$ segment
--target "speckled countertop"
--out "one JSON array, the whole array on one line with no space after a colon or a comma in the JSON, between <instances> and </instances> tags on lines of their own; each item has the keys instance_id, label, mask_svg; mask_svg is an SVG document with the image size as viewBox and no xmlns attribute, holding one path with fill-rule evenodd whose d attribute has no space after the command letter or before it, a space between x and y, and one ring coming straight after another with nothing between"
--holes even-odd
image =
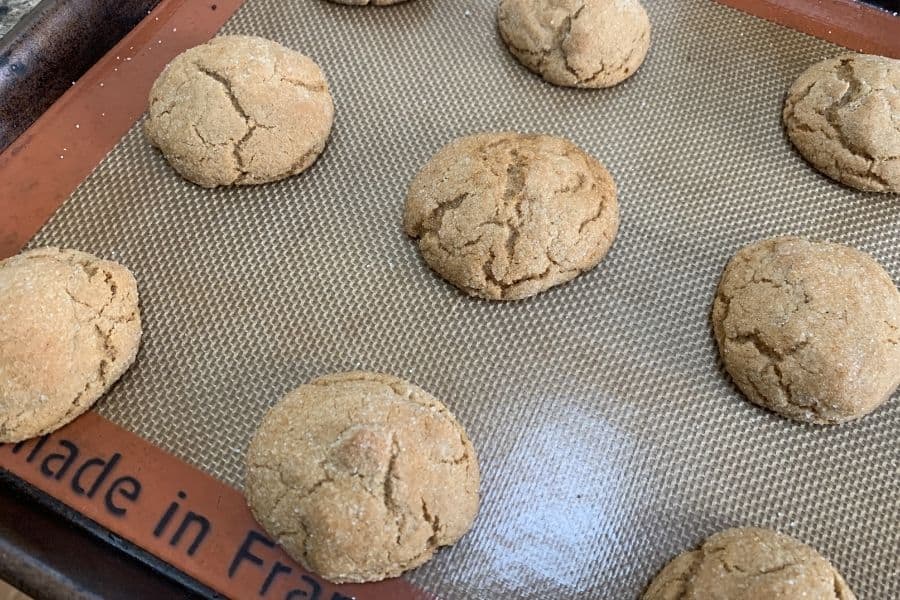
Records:
<instances>
[{"instance_id":1,"label":"speckled countertop","mask_svg":"<svg viewBox=\"0 0 900 600\"><path fill-rule=\"evenodd\" d=\"M40 0L0 0L0 37L6 34L20 19L37 5Z\"/></svg>"}]
</instances>

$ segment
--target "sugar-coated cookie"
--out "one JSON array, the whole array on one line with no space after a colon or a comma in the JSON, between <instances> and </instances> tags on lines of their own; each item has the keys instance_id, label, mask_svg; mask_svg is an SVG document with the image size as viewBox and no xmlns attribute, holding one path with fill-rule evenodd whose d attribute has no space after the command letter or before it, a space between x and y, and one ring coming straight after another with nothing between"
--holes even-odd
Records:
<instances>
[{"instance_id":1,"label":"sugar-coated cookie","mask_svg":"<svg viewBox=\"0 0 900 600\"><path fill-rule=\"evenodd\" d=\"M429 560L439 547L454 544L471 526L479 507L479 471L475 451L464 430L445 406L418 387L393 376L361 372L323 376L290 392L266 414L248 449L245 493L252 512L261 525L292 557L310 570L334 582L365 582L394 577Z\"/></svg>"},{"instance_id":2,"label":"sugar-coated cookie","mask_svg":"<svg viewBox=\"0 0 900 600\"><path fill-rule=\"evenodd\" d=\"M801 74L789 89L783 112L783 119L788 136L801 155L818 170L836 180L859 190L900 193L900 80L900 60L878 56L848 53L814 64Z\"/></svg>"},{"instance_id":3,"label":"sugar-coated cookie","mask_svg":"<svg viewBox=\"0 0 900 600\"><path fill-rule=\"evenodd\" d=\"M641 600L716 599L739 600L795 600L801 598L812 600L855 600L855 596L839 572L816 550L788 536L768 529L752 528L735 528L722 531L706 539L698 549L683 553L671 561L655 578L643 595Z\"/></svg>"},{"instance_id":4,"label":"sugar-coated cookie","mask_svg":"<svg viewBox=\"0 0 900 600\"><path fill-rule=\"evenodd\" d=\"M149 100L149 115L143 126L146 135L183 177L204 187L273 182L301 172L310 166L323 151L333 124L334 106L324 75L312 59L272 41L251 36L220 36L205 44L189 49L175 58L165 69L153 85Z\"/></svg>"},{"instance_id":5,"label":"sugar-coated cookie","mask_svg":"<svg viewBox=\"0 0 900 600\"><path fill-rule=\"evenodd\" d=\"M501 0L497 14L498 27L502 38L511 53L530 70L541 75L548 82L562 86L586 88L603 88L613 86L633 75L643 62L649 49L651 28L647 13L638 0Z\"/></svg>"},{"instance_id":6,"label":"sugar-coated cookie","mask_svg":"<svg viewBox=\"0 0 900 600\"><path fill-rule=\"evenodd\" d=\"M440 150L416 176L409 187L404 219L406 233L419 241L420 251L433 270L470 295L497 300L522 299L570 280L596 266L609 250L617 233L619 217L615 183L604 165L569 141L559 137L510 133L487 133L457 139Z\"/></svg>"},{"instance_id":7,"label":"sugar-coated cookie","mask_svg":"<svg viewBox=\"0 0 900 600\"><path fill-rule=\"evenodd\" d=\"M52 432L73 420L92 406L134 362L142 333L136 281L130 271L121 265L79 251L42 248L25 252L0 262L0 442L15 442Z\"/></svg>"},{"instance_id":8,"label":"sugar-coated cookie","mask_svg":"<svg viewBox=\"0 0 900 600\"><path fill-rule=\"evenodd\" d=\"M739 388L753 402L792 419L823 424L839 423L864 416L885 402L900 384L900 293L885 270L872 257L853 248L833 243L813 242L798 237L783 237L756 242L740 250L726 266L717 290L712 313L712 323L724 365Z\"/></svg>"}]
</instances>

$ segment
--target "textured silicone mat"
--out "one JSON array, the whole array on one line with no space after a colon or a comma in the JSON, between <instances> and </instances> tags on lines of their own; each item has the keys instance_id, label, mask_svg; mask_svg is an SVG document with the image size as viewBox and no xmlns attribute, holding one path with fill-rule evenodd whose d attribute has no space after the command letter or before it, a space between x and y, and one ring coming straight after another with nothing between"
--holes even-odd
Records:
<instances>
[{"instance_id":1,"label":"textured silicone mat","mask_svg":"<svg viewBox=\"0 0 900 600\"><path fill-rule=\"evenodd\" d=\"M875 255L896 280L900 274L900 199L853 192L817 175L792 151L780 128L783 91L807 64L838 52L836 47L703 0L645 1L654 27L651 54L636 76L611 91L581 91L551 87L519 66L505 50L494 29L495 0L416 0L387 9L353 9L322 1L249 0L224 31L267 36L315 57L329 76L338 112L330 147L312 169L296 178L265 186L207 191L181 180L135 127L31 242L75 247L126 263L139 277L146 334L138 362L97 408L102 414L236 487L241 485L243 451L258 419L285 391L321 373L352 369L382 370L404 376L442 398L466 426L482 458L484 505L473 532L409 578L446 598L543 598L573 594L596 598L635 598L665 561L720 528L736 525L772 526L810 543L834 560L861 599L892 599L900 596L900 402L894 401L860 422L831 429L793 424L752 406L731 385L718 362L708 316L718 274L734 250L758 238L791 232L855 245ZM602 265L574 282L519 303L493 303L467 298L432 274L400 228L405 185L432 153L457 135L507 129L564 134L605 162L619 184L622 224L617 242Z\"/></svg>"}]
</instances>

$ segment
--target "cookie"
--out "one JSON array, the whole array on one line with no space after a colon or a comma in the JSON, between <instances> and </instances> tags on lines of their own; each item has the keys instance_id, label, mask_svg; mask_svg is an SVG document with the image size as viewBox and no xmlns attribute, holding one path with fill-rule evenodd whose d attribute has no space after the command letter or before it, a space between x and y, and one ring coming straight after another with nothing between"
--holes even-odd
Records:
<instances>
[{"instance_id":1,"label":"cookie","mask_svg":"<svg viewBox=\"0 0 900 600\"><path fill-rule=\"evenodd\" d=\"M859 190L900 193L900 64L900 60L878 56L849 53L816 63L799 76L788 91L783 113L784 124L788 136L801 155L819 171L836 180Z\"/></svg>"},{"instance_id":2,"label":"cookie","mask_svg":"<svg viewBox=\"0 0 900 600\"><path fill-rule=\"evenodd\" d=\"M602 88L614 86L634 74L643 62L649 49L651 28L648 15L638 0L500 0L497 17L500 35L511 53L526 67L555 85L584 88Z\"/></svg>"},{"instance_id":3,"label":"cookie","mask_svg":"<svg viewBox=\"0 0 900 600\"><path fill-rule=\"evenodd\" d=\"M794 236L759 241L740 250L726 266L717 290L711 317L723 364L739 388L752 402L795 420L823 424L840 423L861 417L883 404L900 385L900 294L886 271L871 257L855 249L840 244L811 242Z\"/></svg>"},{"instance_id":4,"label":"cookie","mask_svg":"<svg viewBox=\"0 0 900 600\"><path fill-rule=\"evenodd\" d=\"M437 548L455 543L471 526L478 510L479 471L475 451L463 428L444 405L413 384L388 375L356 372L324 376L292 391L267 412L248 449L245 491L249 505L257 521L292 557L308 569L333 582L365 582L394 577L429 560Z\"/></svg>"},{"instance_id":5,"label":"cookie","mask_svg":"<svg viewBox=\"0 0 900 600\"><path fill-rule=\"evenodd\" d=\"M656 577L642 596L642 600L712 599L743 600L794 600L802 597L811 600L855 600L855 596L839 572L814 549L788 536L771 530L755 528L735 528L722 531L706 539L698 549L681 554L669 563Z\"/></svg>"},{"instance_id":6,"label":"cookie","mask_svg":"<svg viewBox=\"0 0 900 600\"><path fill-rule=\"evenodd\" d=\"M182 176L203 187L267 183L297 174L309 167L323 151L333 124L334 108L323 72L311 59L269 40L246 36L221 36L178 55L165 69L153 85L149 100L149 115L144 124L145 134Z\"/></svg>"},{"instance_id":7,"label":"cookie","mask_svg":"<svg viewBox=\"0 0 900 600\"><path fill-rule=\"evenodd\" d=\"M141 335L137 286L133 275L123 266L79 251L43 248L25 252L0 262L0 415L0 443L15 442L49 433L69 423L92 406L134 362Z\"/></svg>"},{"instance_id":8,"label":"cookie","mask_svg":"<svg viewBox=\"0 0 900 600\"><path fill-rule=\"evenodd\" d=\"M457 139L440 150L415 177L409 188L404 218L405 233L419 240L420 251L432 270L470 295L497 300L518 300L570 280L597 265L609 250L618 231L619 213L614 180L602 164L569 141L557 137L511 133L487 133Z\"/></svg>"}]
</instances>

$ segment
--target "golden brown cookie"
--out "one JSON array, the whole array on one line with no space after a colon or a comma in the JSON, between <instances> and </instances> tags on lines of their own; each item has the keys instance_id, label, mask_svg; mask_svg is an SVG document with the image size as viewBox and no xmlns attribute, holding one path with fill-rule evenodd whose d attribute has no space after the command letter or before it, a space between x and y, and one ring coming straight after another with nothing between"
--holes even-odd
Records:
<instances>
[{"instance_id":1,"label":"golden brown cookie","mask_svg":"<svg viewBox=\"0 0 900 600\"><path fill-rule=\"evenodd\" d=\"M48 433L65 425L90 408L133 363L138 349L141 333L137 286L133 275L123 266L79 251L43 248L25 252L0 262L0 442L16 442Z\"/></svg>"},{"instance_id":2,"label":"golden brown cookie","mask_svg":"<svg viewBox=\"0 0 900 600\"><path fill-rule=\"evenodd\" d=\"M710 537L696 550L683 553L671 561L656 577L642 596L642 600L701 600L710 599L733 600L855 600L855 596L839 573L828 561L812 548L788 536L771 530L754 528L735 528L722 531Z\"/></svg>"},{"instance_id":3,"label":"golden brown cookie","mask_svg":"<svg viewBox=\"0 0 900 600\"><path fill-rule=\"evenodd\" d=\"M900 294L886 271L869 255L840 244L811 242L797 237L783 237L756 242L740 250L725 268L715 298L711 319L724 365L741 391L753 402L795 420L824 424L840 423L858 418L881 406L900 385Z\"/></svg>"},{"instance_id":4,"label":"golden brown cookie","mask_svg":"<svg viewBox=\"0 0 900 600\"><path fill-rule=\"evenodd\" d=\"M184 178L205 187L238 184L257 184L275 181L299 173L309 167L323 151L332 127L334 107L323 73L311 59L269 40L246 36L222 36L183 52L169 64L153 85L149 101L149 115L144 125L145 134Z\"/></svg>"},{"instance_id":5,"label":"golden brown cookie","mask_svg":"<svg viewBox=\"0 0 900 600\"><path fill-rule=\"evenodd\" d=\"M802 156L817 169L832 178L854 188L869 191L900 193L900 60L878 56L849 53L816 63L799 76L789 90L783 113L784 124L789 137Z\"/></svg>"},{"instance_id":6,"label":"golden brown cookie","mask_svg":"<svg viewBox=\"0 0 900 600\"><path fill-rule=\"evenodd\" d=\"M416 176L409 187L404 218L405 232L419 241L419 247L428 265L444 278L471 295L489 299L512 300L524 298L570 280L597 265L609 250L617 233L619 216L614 180L601 163L570 142L558 137L512 133L489 133L460 138L441 149Z\"/></svg>"},{"instance_id":7,"label":"golden brown cookie","mask_svg":"<svg viewBox=\"0 0 900 600\"><path fill-rule=\"evenodd\" d=\"M356 372L323 376L290 392L266 414L249 447L245 491L253 515L293 558L312 571L334 582L365 582L394 577L429 560L437 548L455 543L471 526L478 509L479 470L474 449L462 427L444 405L413 384L388 375Z\"/></svg>"},{"instance_id":8,"label":"golden brown cookie","mask_svg":"<svg viewBox=\"0 0 900 600\"><path fill-rule=\"evenodd\" d=\"M643 62L650 47L650 23L646 12L638 0L500 0L497 17L500 34L511 53L530 70L541 75L545 80L556 85L585 88L603 88L613 86L633 75Z\"/></svg>"}]
</instances>

